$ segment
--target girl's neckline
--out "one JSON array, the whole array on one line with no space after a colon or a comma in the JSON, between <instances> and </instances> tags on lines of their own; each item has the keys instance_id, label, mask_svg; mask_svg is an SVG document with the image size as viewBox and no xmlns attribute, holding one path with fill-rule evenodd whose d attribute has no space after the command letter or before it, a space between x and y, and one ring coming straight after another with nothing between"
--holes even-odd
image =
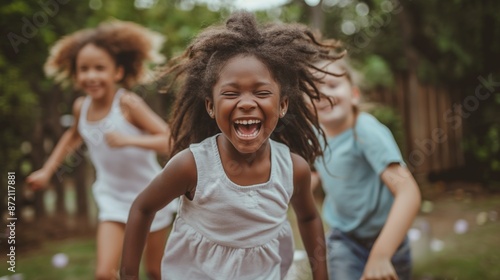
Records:
<instances>
[{"instance_id":1,"label":"girl's neckline","mask_svg":"<svg viewBox=\"0 0 500 280\"><path fill-rule=\"evenodd\" d=\"M271 163L270 170L271 168L269 179L265 182L249 185L244 185L244 186L237 184L230 179L227 175L222 164L222 160L220 155L217 140L217 138L222 134L220 133L211 138L212 145L212 149L214 150L217 167L223 174L222 179L227 182L229 186L236 188L240 190L252 190L259 189L264 187L269 186L274 177L274 167L275 169L274 152L273 143L271 139L269 139L270 147L270 157Z\"/></svg>"},{"instance_id":2,"label":"girl's neckline","mask_svg":"<svg viewBox=\"0 0 500 280\"><path fill-rule=\"evenodd\" d=\"M87 96L89 99L85 114L85 121L89 124L98 124L104 121L109 117L113 110L115 106L117 101L119 101L121 94L122 96L123 88L119 88L115 93L109 109L107 113L101 118L97 120L89 120L88 113L89 110L93 100L90 96Z\"/></svg>"}]
</instances>

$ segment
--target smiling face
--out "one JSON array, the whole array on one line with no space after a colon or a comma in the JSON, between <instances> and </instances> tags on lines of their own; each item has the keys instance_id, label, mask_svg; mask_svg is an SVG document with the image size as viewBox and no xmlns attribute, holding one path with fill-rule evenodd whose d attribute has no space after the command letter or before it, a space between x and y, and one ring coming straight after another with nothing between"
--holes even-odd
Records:
<instances>
[{"instance_id":1,"label":"smiling face","mask_svg":"<svg viewBox=\"0 0 500 280\"><path fill-rule=\"evenodd\" d=\"M116 83L122 79L123 75L123 67L117 67L113 57L105 50L92 44L86 44L79 52L76 58L76 67L75 78L77 86L94 99L100 99L113 94L116 90Z\"/></svg>"},{"instance_id":2,"label":"smiling face","mask_svg":"<svg viewBox=\"0 0 500 280\"><path fill-rule=\"evenodd\" d=\"M320 92L331 98L334 104L333 107L330 103L327 98L323 98L315 103L318 113L318 117L321 124L327 133L328 134L333 136L353 126L355 113L353 107L359 102L359 92L357 88L353 86L351 82L346 75L338 77L317 72L313 74L321 78L323 83L318 83L317 86ZM317 67L323 69L331 73L340 74L346 72L336 63L329 63L324 62L316 64Z\"/></svg>"},{"instance_id":3,"label":"smiling face","mask_svg":"<svg viewBox=\"0 0 500 280\"><path fill-rule=\"evenodd\" d=\"M229 60L221 70L219 77L212 90L212 99L207 98L206 107L210 116L215 119L218 126L224 136L240 154L248 154L257 152L268 143L268 139L278 123L279 118L285 115L288 105L288 100L280 98L280 87L265 64L264 64L254 56L246 55L237 55Z\"/></svg>"}]
</instances>

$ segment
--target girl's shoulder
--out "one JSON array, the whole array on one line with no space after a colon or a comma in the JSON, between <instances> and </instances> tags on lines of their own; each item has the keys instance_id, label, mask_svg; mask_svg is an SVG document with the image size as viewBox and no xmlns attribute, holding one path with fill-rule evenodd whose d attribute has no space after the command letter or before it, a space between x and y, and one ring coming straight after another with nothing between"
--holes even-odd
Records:
<instances>
[{"instance_id":1,"label":"girl's shoulder","mask_svg":"<svg viewBox=\"0 0 500 280\"><path fill-rule=\"evenodd\" d=\"M303 157L296 153L291 151L289 147L285 144L275 140L269 139L272 149L273 157L278 159L282 166L286 166L287 170L293 169L293 175L295 181L296 175L301 176L305 173L310 172L310 168L308 163Z\"/></svg>"},{"instance_id":2,"label":"girl's shoulder","mask_svg":"<svg viewBox=\"0 0 500 280\"><path fill-rule=\"evenodd\" d=\"M85 96L79 96L81 97L77 97L73 103L72 109L74 118L77 120L81 112L83 105L83 104L85 100Z\"/></svg>"},{"instance_id":3,"label":"girl's shoulder","mask_svg":"<svg viewBox=\"0 0 500 280\"><path fill-rule=\"evenodd\" d=\"M144 128L148 126L143 122L149 122L143 116L147 116L151 109L147 103L139 96L135 93L131 91L127 90L123 90L121 94L119 101L119 106L124 117L131 123L141 129L146 129Z\"/></svg>"},{"instance_id":4,"label":"girl's shoulder","mask_svg":"<svg viewBox=\"0 0 500 280\"><path fill-rule=\"evenodd\" d=\"M377 125L381 125L380 121L371 114L367 112L360 112L358 116L357 117L356 126L361 126L359 125L366 126Z\"/></svg>"},{"instance_id":5,"label":"girl's shoulder","mask_svg":"<svg viewBox=\"0 0 500 280\"><path fill-rule=\"evenodd\" d=\"M181 170L183 170L188 173L196 172L196 164L194 156L192 152L189 148L186 148L172 157L167 164L167 165L171 162L172 164L176 164Z\"/></svg>"},{"instance_id":6,"label":"girl's shoulder","mask_svg":"<svg viewBox=\"0 0 500 280\"><path fill-rule=\"evenodd\" d=\"M121 94L119 102L121 107L125 107L128 109L130 109L140 103L144 103L144 100L135 93L131 91L127 90L123 90L123 93Z\"/></svg>"},{"instance_id":7,"label":"girl's shoulder","mask_svg":"<svg viewBox=\"0 0 500 280\"><path fill-rule=\"evenodd\" d=\"M364 144L364 146L378 146L379 143L391 142L391 144L394 140L392 133L389 128L372 115L365 112L359 114L354 130L356 137L358 143Z\"/></svg>"},{"instance_id":8,"label":"girl's shoulder","mask_svg":"<svg viewBox=\"0 0 500 280\"><path fill-rule=\"evenodd\" d=\"M357 134L370 134L380 132L384 132L389 129L370 113L365 112L361 112L358 116L356 122L355 129Z\"/></svg>"},{"instance_id":9,"label":"girl's shoulder","mask_svg":"<svg viewBox=\"0 0 500 280\"><path fill-rule=\"evenodd\" d=\"M85 96L78 96L74 101L72 106L73 124L71 125L71 129L75 129L75 131L77 131L81 113L83 106L84 102L86 98Z\"/></svg>"},{"instance_id":10,"label":"girl's shoulder","mask_svg":"<svg viewBox=\"0 0 500 280\"><path fill-rule=\"evenodd\" d=\"M186 185L188 190L192 189L196 186L197 178L197 170L196 165L195 158L192 152L188 149L185 149L173 156L167 163L163 171L161 172L169 172L171 179L177 181L183 181L184 185Z\"/></svg>"},{"instance_id":11,"label":"girl's shoulder","mask_svg":"<svg viewBox=\"0 0 500 280\"><path fill-rule=\"evenodd\" d=\"M295 153L291 152L290 152L293 168L293 175L294 181L301 180L311 174L310 166L306 160L301 156Z\"/></svg>"}]
</instances>

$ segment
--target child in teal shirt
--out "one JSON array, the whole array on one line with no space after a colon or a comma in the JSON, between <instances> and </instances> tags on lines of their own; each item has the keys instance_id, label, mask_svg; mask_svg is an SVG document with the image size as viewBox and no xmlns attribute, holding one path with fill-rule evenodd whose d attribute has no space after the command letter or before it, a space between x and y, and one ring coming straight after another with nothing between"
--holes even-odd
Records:
<instances>
[{"instance_id":1,"label":"child in teal shirt","mask_svg":"<svg viewBox=\"0 0 500 280\"><path fill-rule=\"evenodd\" d=\"M406 167L398 147L389 129L368 113L360 113L357 106L359 99L359 90L354 84L346 62L344 58L334 63L318 62L315 66L327 72L336 74L347 73L341 77L316 71L312 74L321 79L317 85L321 92L331 98L331 104L326 97L316 103L320 123L327 136L328 143L324 157L316 162L317 173L313 174L313 187L318 186L320 179L326 195L323 206L323 218L331 230L327 239L328 249L328 266L330 279L350 280L377 279L411 279L411 258L409 244L405 237L419 208L420 202L420 194L417 184Z\"/></svg>"}]
</instances>

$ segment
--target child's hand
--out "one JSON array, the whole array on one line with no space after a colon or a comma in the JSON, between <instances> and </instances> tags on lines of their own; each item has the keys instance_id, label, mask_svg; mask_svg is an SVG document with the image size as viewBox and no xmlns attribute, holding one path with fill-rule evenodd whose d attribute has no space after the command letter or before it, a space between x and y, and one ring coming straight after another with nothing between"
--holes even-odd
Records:
<instances>
[{"instance_id":1,"label":"child's hand","mask_svg":"<svg viewBox=\"0 0 500 280\"><path fill-rule=\"evenodd\" d=\"M110 132L105 134L105 138L107 143L110 147L122 147L128 145L125 135L121 134L117 132Z\"/></svg>"},{"instance_id":2,"label":"child's hand","mask_svg":"<svg viewBox=\"0 0 500 280\"><path fill-rule=\"evenodd\" d=\"M398 278L394 268L391 262L390 258L375 258L369 257L368 261L366 265L362 276L360 280L398 280Z\"/></svg>"},{"instance_id":3,"label":"child's hand","mask_svg":"<svg viewBox=\"0 0 500 280\"><path fill-rule=\"evenodd\" d=\"M51 173L47 171L42 168L34 172L27 177L26 182L33 190L36 190L45 188L49 181L51 177Z\"/></svg>"}]
</instances>

